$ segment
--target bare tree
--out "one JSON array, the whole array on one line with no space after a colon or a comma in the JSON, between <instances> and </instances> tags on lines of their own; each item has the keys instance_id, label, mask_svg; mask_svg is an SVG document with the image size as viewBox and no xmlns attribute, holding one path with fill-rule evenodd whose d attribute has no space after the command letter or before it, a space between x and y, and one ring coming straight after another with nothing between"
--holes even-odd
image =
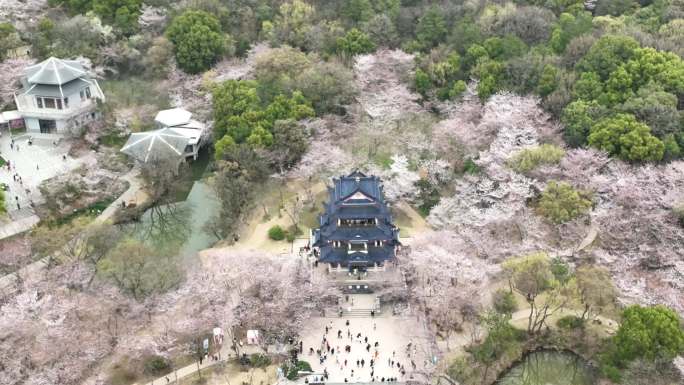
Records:
<instances>
[{"instance_id":1,"label":"bare tree","mask_svg":"<svg viewBox=\"0 0 684 385\"><path fill-rule=\"evenodd\" d=\"M299 223L302 211L304 209L304 205L303 200L301 200L299 195L297 194L294 199L284 204L283 209L290 220L292 224L294 230L296 233L299 229Z\"/></svg>"}]
</instances>

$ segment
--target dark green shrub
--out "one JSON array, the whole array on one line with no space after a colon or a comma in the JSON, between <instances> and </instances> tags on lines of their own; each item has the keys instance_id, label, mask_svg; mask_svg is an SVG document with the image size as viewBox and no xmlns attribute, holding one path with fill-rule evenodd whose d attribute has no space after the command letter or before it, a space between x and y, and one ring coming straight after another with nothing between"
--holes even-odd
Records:
<instances>
[{"instance_id":1,"label":"dark green shrub","mask_svg":"<svg viewBox=\"0 0 684 385\"><path fill-rule=\"evenodd\" d=\"M296 238L296 234L293 232L290 231L286 232L286 240L289 242L293 242Z\"/></svg>"},{"instance_id":2,"label":"dark green shrub","mask_svg":"<svg viewBox=\"0 0 684 385\"><path fill-rule=\"evenodd\" d=\"M560 318L557 322L558 327L564 329L581 329L584 325L584 320L576 316L571 315Z\"/></svg>"},{"instance_id":3,"label":"dark green shrub","mask_svg":"<svg viewBox=\"0 0 684 385\"><path fill-rule=\"evenodd\" d=\"M552 144L543 144L539 146L527 148L515 154L508 162L511 168L518 172L523 173L531 171L541 165L550 165L559 163L565 154L565 151L561 148Z\"/></svg>"},{"instance_id":4,"label":"dark green shrub","mask_svg":"<svg viewBox=\"0 0 684 385\"><path fill-rule=\"evenodd\" d=\"M257 353L250 355L250 366L260 368L268 366L271 364L271 359L267 356L263 354Z\"/></svg>"},{"instance_id":5,"label":"dark green shrub","mask_svg":"<svg viewBox=\"0 0 684 385\"><path fill-rule=\"evenodd\" d=\"M498 289L493 296L493 304L494 308L498 313L503 314L511 314L517 310L518 306L515 298L512 292L504 289Z\"/></svg>"},{"instance_id":6,"label":"dark green shrub","mask_svg":"<svg viewBox=\"0 0 684 385\"><path fill-rule=\"evenodd\" d=\"M297 226L290 226L285 232L285 239L289 242L293 242L296 238L298 236L303 234L302 230Z\"/></svg>"},{"instance_id":7,"label":"dark green shrub","mask_svg":"<svg viewBox=\"0 0 684 385\"><path fill-rule=\"evenodd\" d=\"M168 39L173 42L176 59L179 67L190 73L198 73L208 69L221 57L224 51L226 42L222 33L219 21L215 16L204 11L188 10L172 20L166 32Z\"/></svg>"},{"instance_id":8,"label":"dark green shrub","mask_svg":"<svg viewBox=\"0 0 684 385\"><path fill-rule=\"evenodd\" d=\"M612 381L616 383L620 383L621 381L621 370L617 368L614 366L607 364L605 364L601 366L601 371L603 375Z\"/></svg>"},{"instance_id":9,"label":"dark green shrub","mask_svg":"<svg viewBox=\"0 0 684 385\"><path fill-rule=\"evenodd\" d=\"M296 380L299 371L304 371L311 372L312 369L309 363L305 361L298 361L296 365L294 365L290 362L285 363L282 368L284 373L286 373L286 378L290 380Z\"/></svg>"},{"instance_id":10,"label":"dark green shrub","mask_svg":"<svg viewBox=\"0 0 684 385\"><path fill-rule=\"evenodd\" d=\"M476 174L480 172L480 167L476 164L472 158L467 158L464 163L463 168L463 172L465 173L472 174Z\"/></svg>"},{"instance_id":11,"label":"dark green shrub","mask_svg":"<svg viewBox=\"0 0 684 385\"><path fill-rule=\"evenodd\" d=\"M274 225L276 226L272 226L268 231L268 234L269 238L273 240L278 241L285 239L286 233L285 235L285 231L278 225Z\"/></svg>"},{"instance_id":12,"label":"dark green shrub","mask_svg":"<svg viewBox=\"0 0 684 385\"><path fill-rule=\"evenodd\" d=\"M158 355L154 355L149 357L144 360L144 373L150 375L162 375L168 372L171 368L171 362L166 358Z\"/></svg>"},{"instance_id":13,"label":"dark green shrub","mask_svg":"<svg viewBox=\"0 0 684 385\"><path fill-rule=\"evenodd\" d=\"M684 226L684 202L679 204L673 208L673 212L678 220L681 226Z\"/></svg>"},{"instance_id":14,"label":"dark green shrub","mask_svg":"<svg viewBox=\"0 0 684 385\"><path fill-rule=\"evenodd\" d=\"M563 182L550 181L541 196L538 209L539 213L550 220L554 223L559 224L572 220L586 213L592 207L591 194L587 192L575 189L567 183Z\"/></svg>"},{"instance_id":15,"label":"dark green shrub","mask_svg":"<svg viewBox=\"0 0 684 385\"><path fill-rule=\"evenodd\" d=\"M310 365L307 361L298 361L297 366L298 370L303 371L312 371L312 369Z\"/></svg>"},{"instance_id":16,"label":"dark green shrub","mask_svg":"<svg viewBox=\"0 0 684 385\"><path fill-rule=\"evenodd\" d=\"M432 208L439 203L440 198L440 194L437 188L430 183L427 179L421 179L414 183L419 189L419 193L417 198L418 204L418 210L421 215L425 217L427 216Z\"/></svg>"}]
</instances>

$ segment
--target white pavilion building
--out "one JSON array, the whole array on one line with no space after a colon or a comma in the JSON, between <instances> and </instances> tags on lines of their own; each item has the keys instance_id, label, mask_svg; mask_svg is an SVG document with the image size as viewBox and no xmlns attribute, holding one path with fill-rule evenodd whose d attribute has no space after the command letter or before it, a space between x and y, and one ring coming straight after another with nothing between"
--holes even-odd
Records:
<instances>
[{"instance_id":1,"label":"white pavilion building","mask_svg":"<svg viewBox=\"0 0 684 385\"><path fill-rule=\"evenodd\" d=\"M157 129L138 133L133 133L120 151L144 163L157 161L165 159L176 159L180 161L191 158L197 160L199 149L208 142L208 132L206 125L192 118L192 113L180 108L158 111L155 120Z\"/></svg>"},{"instance_id":2,"label":"white pavilion building","mask_svg":"<svg viewBox=\"0 0 684 385\"><path fill-rule=\"evenodd\" d=\"M28 133L60 134L79 133L83 126L97 118L97 100L104 101L105 97L97 81L84 68L79 62L51 57L43 62L27 67L21 80L22 89L14 95L17 108L16 114L23 119Z\"/></svg>"}]
</instances>

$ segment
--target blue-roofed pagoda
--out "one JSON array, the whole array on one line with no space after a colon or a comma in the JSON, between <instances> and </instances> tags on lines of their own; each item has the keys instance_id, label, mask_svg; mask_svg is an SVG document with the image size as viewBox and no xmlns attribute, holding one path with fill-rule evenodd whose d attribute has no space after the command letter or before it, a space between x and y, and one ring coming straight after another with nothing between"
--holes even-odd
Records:
<instances>
[{"instance_id":1,"label":"blue-roofed pagoda","mask_svg":"<svg viewBox=\"0 0 684 385\"><path fill-rule=\"evenodd\" d=\"M348 175L333 179L333 186L328 188L330 196L329 201L325 203L325 212L320 218L320 228L315 230L312 235L312 246L318 250L318 261L337 267L347 267L351 269L381 266L387 261L394 260L396 248L400 244L398 239L399 229L393 225L389 207L384 199L380 178L373 176L367 176L357 170Z\"/></svg>"}]
</instances>

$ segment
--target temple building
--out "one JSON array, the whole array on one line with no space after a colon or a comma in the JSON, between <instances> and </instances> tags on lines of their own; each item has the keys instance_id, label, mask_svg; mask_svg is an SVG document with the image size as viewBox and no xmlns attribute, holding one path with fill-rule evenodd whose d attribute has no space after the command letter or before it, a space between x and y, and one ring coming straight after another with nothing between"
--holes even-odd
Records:
<instances>
[{"instance_id":1,"label":"temple building","mask_svg":"<svg viewBox=\"0 0 684 385\"><path fill-rule=\"evenodd\" d=\"M330 199L325 205L325 212L320 218L320 228L313 231L311 243L317 253L319 262L330 264L334 267L348 267L349 269L382 266L385 262L394 260L396 249L399 245L399 230L393 223L388 205L384 199L381 182L378 177L365 175L357 170L348 175L333 179L333 187L329 187Z\"/></svg>"}]
</instances>

